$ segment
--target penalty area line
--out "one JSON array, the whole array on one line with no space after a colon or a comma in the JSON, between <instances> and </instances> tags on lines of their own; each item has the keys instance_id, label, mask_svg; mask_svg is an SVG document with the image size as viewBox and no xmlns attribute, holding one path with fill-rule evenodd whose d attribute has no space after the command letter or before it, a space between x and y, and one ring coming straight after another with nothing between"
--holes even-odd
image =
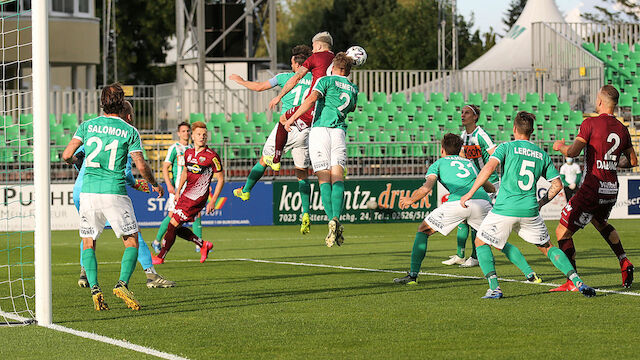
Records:
<instances>
[{"instance_id":1,"label":"penalty area line","mask_svg":"<svg viewBox=\"0 0 640 360\"><path fill-rule=\"evenodd\" d=\"M300 266L326 268L357 271L374 272L401 274L406 274L406 271L401 271L382 269L376 269L359 267L341 266L337 265L317 264L295 262L277 261L244 258L246 259L237 259L235 260L259 263L277 264L282 265ZM426 272L419 272L420 275L466 279L477 280L485 280L484 277L449 274ZM561 284L547 283L534 283L524 280L520 280L504 278L498 278L499 281L551 287L557 287ZM625 291L619 291L595 288L596 292L635 296L640 296L640 293Z\"/></svg>"}]
</instances>

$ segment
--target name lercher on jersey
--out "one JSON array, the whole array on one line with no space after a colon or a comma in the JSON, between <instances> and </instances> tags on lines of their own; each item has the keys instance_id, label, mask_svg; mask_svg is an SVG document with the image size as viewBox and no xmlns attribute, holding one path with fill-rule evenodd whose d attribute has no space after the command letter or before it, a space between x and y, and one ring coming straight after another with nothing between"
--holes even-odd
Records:
<instances>
[{"instance_id":1,"label":"name lercher on jersey","mask_svg":"<svg viewBox=\"0 0 640 360\"><path fill-rule=\"evenodd\" d=\"M519 147L515 147L517 148L514 148L514 153L517 154L531 157L543 160L543 154L539 152L531 149Z\"/></svg>"}]
</instances>

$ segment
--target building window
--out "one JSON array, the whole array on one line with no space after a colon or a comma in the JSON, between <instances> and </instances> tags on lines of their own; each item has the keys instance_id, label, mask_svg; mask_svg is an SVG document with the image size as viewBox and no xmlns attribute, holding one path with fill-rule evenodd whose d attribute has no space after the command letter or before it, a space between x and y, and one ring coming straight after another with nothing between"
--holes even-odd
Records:
<instances>
[{"instance_id":1,"label":"building window","mask_svg":"<svg viewBox=\"0 0 640 360\"><path fill-rule=\"evenodd\" d=\"M74 0L53 0L52 3L52 11L56 12L60 12L69 14L73 14L74 12Z\"/></svg>"},{"instance_id":2,"label":"building window","mask_svg":"<svg viewBox=\"0 0 640 360\"><path fill-rule=\"evenodd\" d=\"M77 10L81 13L85 13L85 14L89 13L90 8L89 5L89 0L78 0L79 4L79 9Z\"/></svg>"}]
</instances>

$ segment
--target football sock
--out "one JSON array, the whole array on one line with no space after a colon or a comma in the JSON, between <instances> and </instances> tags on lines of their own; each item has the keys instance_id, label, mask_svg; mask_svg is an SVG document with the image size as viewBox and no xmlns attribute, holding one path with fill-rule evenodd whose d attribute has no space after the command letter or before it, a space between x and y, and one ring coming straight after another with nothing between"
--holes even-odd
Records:
<instances>
[{"instance_id":1,"label":"football sock","mask_svg":"<svg viewBox=\"0 0 640 360\"><path fill-rule=\"evenodd\" d=\"M254 166L250 172L242 191L246 193L251 192L251 191L254 186L261 178L265 172L266 171L266 167L262 166L258 161Z\"/></svg>"},{"instance_id":2,"label":"football sock","mask_svg":"<svg viewBox=\"0 0 640 360\"><path fill-rule=\"evenodd\" d=\"M421 267L422 262L426 254L428 238L428 235L422 232L417 232L415 238L411 255L410 270L409 275L413 277L417 277Z\"/></svg>"},{"instance_id":3,"label":"football sock","mask_svg":"<svg viewBox=\"0 0 640 360\"><path fill-rule=\"evenodd\" d=\"M201 217L197 217L192 224L193 233L197 236L197 237L202 238L202 232Z\"/></svg>"},{"instance_id":4,"label":"football sock","mask_svg":"<svg viewBox=\"0 0 640 360\"><path fill-rule=\"evenodd\" d=\"M464 258L466 242L469 234L469 227L468 225L464 223L460 223L458 226L457 235L457 256L461 258Z\"/></svg>"},{"instance_id":5,"label":"football sock","mask_svg":"<svg viewBox=\"0 0 640 360\"><path fill-rule=\"evenodd\" d=\"M191 229L182 226L176 229L176 235L188 241L194 242L197 246L202 247L203 245L203 240L192 232Z\"/></svg>"},{"instance_id":6,"label":"football sock","mask_svg":"<svg viewBox=\"0 0 640 360\"><path fill-rule=\"evenodd\" d=\"M491 249L490 245L483 245L476 248L480 267L485 277L488 281L490 289L495 290L498 286L497 275L495 269L495 261Z\"/></svg>"},{"instance_id":7,"label":"football sock","mask_svg":"<svg viewBox=\"0 0 640 360\"><path fill-rule=\"evenodd\" d=\"M519 268L526 277L531 276L534 272L519 249L515 246L507 242L502 250L502 251L506 256L509 260L511 262Z\"/></svg>"},{"instance_id":8,"label":"football sock","mask_svg":"<svg viewBox=\"0 0 640 360\"><path fill-rule=\"evenodd\" d=\"M97 261L94 249L86 249L82 251L83 264L84 263L84 267L90 287L98 285L97 278Z\"/></svg>"},{"instance_id":9,"label":"football sock","mask_svg":"<svg viewBox=\"0 0 640 360\"><path fill-rule=\"evenodd\" d=\"M547 252L548 257L556 268L560 270L565 276L573 282L577 288L582 281L574 268L564 252L556 247L550 247Z\"/></svg>"},{"instance_id":10,"label":"football sock","mask_svg":"<svg viewBox=\"0 0 640 360\"><path fill-rule=\"evenodd\" d=\"M338 217L338 220L342 212L344 197L344 181L337 181L332 184L331 197L331 202L333 210L333 217Z\"/></svg>"},{"instance_id":11,"label":"football sock","mask_svg":"<svg viewBox=\"0 0 640 360\"><path fill-rule=\"evenodd\" d=\"M169 223L166 232L164 236L164 240L163 245L161 251L156 255L160 258L164 259L167 253L175 242L176 231L176 227L173 224Z\"/></svg>"},{"instance_id":12,"label":"football sock","mask_svg":"<svg viewBox=\"0 0 640 360\"><path fill-rule=\"evenodd\" d=\"M275 151L273 159L273 163L279 163L282 155L283 150L286 144L288 136L288 133L282 124L278 122L275 143Z\"/></svg>"},{"instance_id":13,"label":"football sock","mask_svg":"<svg viewBox=\"0 0 640 360\"><path fill-rule=\"evenodd\" d=\"M475 241L477 231L472 228L471 229L471 234L472 252L471 257L475 259L477 259L477 255Z\"/></svg>"},{"instance_id":14,"label":"football sock","mask_svg":"<svg viewBox=\"0 0 640 360\"><path fill-rule=\"evenodd\" d=\"M329 222L333 217L332 198L332 187L330 183L321 183L320 188L321 198L324 209L328 217Z\"/></svg>"},{"instance_id":15,"label":"football sock","mask_svg":"<svg viewBox=\"0 0 640 360\"><path fill-rule=\"evenodd\" d=\"M170 222L171 218L172 217L168 216L166 217L165 217L159 227L156 239L159 242L161 242L167 230L167 228Z\"/></svg>"},{"instance_id":16,"label":"football sock","mask_svg":"<svg viewBox=\"0 0 640 360\"><path fill-rule=\"evenodd\" d=\"M84 267L83 264L83 255L82 257L83 251L83 242L81 239L80 244L80 266L83 267Z\"/></svg>"},{"instance_id":17,"label":"football sock","mask_svg":"<svg viewBox=\"0 0 640 360\"><path fill-rule=\"evenodd\" d=\"M142 232L138 232L138 249L137 260L141 265L143 269L148 269L146 268L152 267L152 260L151 253L147 245L142 236Z\"/></svg>"},{"instance_id":18,"label":"football sock","mask_svg":"<svg viewBox=\"0 0 640 360\"><path fill-rule=\"evenodd\" d=\"M138 248L134 247L126 247L124 251L121 263L120 280L128 284L130 278L136 266L136 260L138 256Z\"/></svg>"},{"instance_id":19,"label":"football sock","mask_svg":"<svg viewBox=\"0 0 640 360\"><path fill-rule=\"evenodd\" d=\"M558 240L558 247L563 251L573 267L573 268L577 270L575 259L575 249L574 244L572 238L568 238L570 239L562 240Z\"/></svg>"},{"instance_id":20,"label":"football sock","mask_svg":"<svg viewBox=\"0 0 640 360\"><path fill-rule=\"evenodd\" d=\"M148 268L144 269L144 272L147 274L157 274L157 273L153 265L152 265Z\"/></svg>"},{"instance_id":21,"label":"football sock","mask_svg":"<svg viewBox=\"0 0 640 360\"><path fill-rule=\"evenodd\" d=\"M600 233L605 240L608 244L619 260L626 258L626 254L618 235L615 229L612 225L608 224ZM617 240L617 243L613 243L611 239Z\"/></svg>"},{"instance_id":22,"label":"football sock","mask_svg":"<svg viewBox=\"0 0 640 360\"><path fill-rule=\"evenodd\" d=\"M305 180L300 180L298 181L299 189L300 197L301 195L302 211L304 213L309 213L310 203L311 188L310 183L308 179L303 179Z\"/></svg>"}]
</instances>

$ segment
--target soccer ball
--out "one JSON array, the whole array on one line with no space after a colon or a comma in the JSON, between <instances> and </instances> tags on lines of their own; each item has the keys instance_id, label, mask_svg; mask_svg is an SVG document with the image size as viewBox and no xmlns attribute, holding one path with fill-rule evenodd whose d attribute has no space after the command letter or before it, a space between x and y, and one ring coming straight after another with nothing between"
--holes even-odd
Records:
<instances>
[{"instance_id":1,"label":"soccer ball","mask_svg":"<svg viewBox=\"0 0 640 360\"><path fill-rule=\"evenodd\" d=\"M378 204L376 200L373 198L371 198L367 201L366 206L369 210L374 210L378 208Z\"/></svg>"},{"instance_id":2,"label":"soccer ball","mask_svg":"<svg viewBox=\"0 0 640 360\"><path fill-rule=\"evenodd\" d=\"M367 54L363 47L357 46L353 46L348 49L347 48L346 54L347 56L353 59L353 65L357 66L361 66L365 63L367 59Z\"/></svg>"}]
</instances>

